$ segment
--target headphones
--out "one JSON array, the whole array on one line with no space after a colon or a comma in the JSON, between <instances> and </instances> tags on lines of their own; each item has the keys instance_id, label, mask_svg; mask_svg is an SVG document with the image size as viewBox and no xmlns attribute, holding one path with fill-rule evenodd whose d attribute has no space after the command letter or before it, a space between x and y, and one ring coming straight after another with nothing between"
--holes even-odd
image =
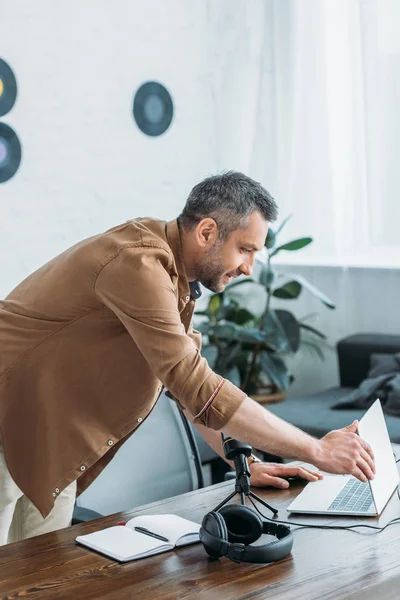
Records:
<instances>
[{"instance_id":1,"label":"headphones","mask_svg":"<svg viewBox=\"0 0 400 600\"><path fill-rule=\"evenodd\" d=\"M209 557L215 559L225 556L235 562L270 563L286 557L291 551L293 544L293 537L289 527L262 520L259 515L244 505L228 505L223 507L218 511L212 511L205 515L200 530L200 539ZM250 545L257 541L263 534L274 535L277 539L272 542L262 545L254 546Z\"/></svg>"}]
</instances>

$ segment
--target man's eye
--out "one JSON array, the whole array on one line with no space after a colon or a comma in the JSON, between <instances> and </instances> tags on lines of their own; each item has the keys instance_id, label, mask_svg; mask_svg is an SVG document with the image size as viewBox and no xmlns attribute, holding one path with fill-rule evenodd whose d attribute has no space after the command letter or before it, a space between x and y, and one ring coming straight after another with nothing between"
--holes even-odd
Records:
<instances>
[{"instance_id":1,"label":"man's eye","mask_svg":"<svg viewBox=\"0 0 400 600\"><path fill-rule=\"evenodd\" d=\"M247 253L250 253L251 251L251 250L246 248L242 248L242 252L243 251Z\"/></svg>"}]
</instances>

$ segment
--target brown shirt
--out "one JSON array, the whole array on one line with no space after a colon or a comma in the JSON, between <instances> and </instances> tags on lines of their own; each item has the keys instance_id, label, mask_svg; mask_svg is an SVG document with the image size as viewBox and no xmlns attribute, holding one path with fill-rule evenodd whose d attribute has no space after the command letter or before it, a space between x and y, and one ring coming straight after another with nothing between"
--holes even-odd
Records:
<instances>
[{"instance_id":1,"label":"brown shirt","mask_svg":"<svg viewBox=\"0 0 400 600\"><path fill-rule=\"evenodd\" d=\"M245 396L239 389L213 372L200 354L200 336L191 326L194 303L185 274L177 221L167 223L153 219L137 219L80 242L49 262L22 282L0 305L0 436L7 464L14 481L45 517L50 511L57 496L69 483L78 478L78 493L82 492L104 468L120 446L150 413L164 386L200 423L215 429L221 428L238 408Z\"/></svg>"}]
</instances>

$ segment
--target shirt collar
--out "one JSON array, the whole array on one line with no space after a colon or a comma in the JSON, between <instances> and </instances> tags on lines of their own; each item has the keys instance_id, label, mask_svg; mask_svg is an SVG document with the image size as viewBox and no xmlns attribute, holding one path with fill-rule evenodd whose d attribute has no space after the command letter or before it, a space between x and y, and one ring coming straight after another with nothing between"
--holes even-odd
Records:
<instances>
[{"instance_id":1,"label":"shirt collar","mask_svg":"<svg viewBox=\"0 0 400 600\"><path fill-rule=\"evenodd\" d=\"M166 234L168 243L171 248L173 253L178 274L178 292L180 297L185 297L190 295L190 291L189 284L187 280L186 272L183 260L181 243L180 240L180 234L177 220L175 219L166 223Z\"/></svg>"},{"instance_id":2,"label":"shirt collar","mask_svg":"<svg viewBox=\"0 0 400 600\"><path fill-rule=\"evenodd\" d=\"M202 293L199 282L197 281L192 281L194 282L190 282L189 285L191 293L193 299L196 300L201 297Z\"/></svg>"},{"instance_id":3,"label":"shirt collar","mask_svg":"<svg viewBox=\"0 0 400 600\"><path fill-rule=\"evenodd\" d=\"M175 219L166 223L166 234L168 243L172 250L174 256L179 278L178 285L179 296L184 297L191 295L194 300L200 297L202 294L198 281L188 282L182 254L182 249L180 237L180 233L177 219Z\"/></svg>"}]
</instances>

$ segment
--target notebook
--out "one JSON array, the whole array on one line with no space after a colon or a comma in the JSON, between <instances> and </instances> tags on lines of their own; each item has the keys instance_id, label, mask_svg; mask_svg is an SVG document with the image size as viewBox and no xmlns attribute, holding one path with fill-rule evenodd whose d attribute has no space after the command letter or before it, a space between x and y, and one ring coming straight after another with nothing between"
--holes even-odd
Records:
<instances>
[{"instance_id":1,"label":"notebook","mask_svg":"<svg viewBox=\"0 0 400 600\"><path fill-rule=\"evenodd\" d=\"M360 421L358 427L358 433L372 448L375 458L376 473L374 479L364 483L349 475L337 475L325 474L324 479L309 483L288 507L289 512L316 514L375 516L380 515L399 483L399 476L388 433L380 401L378 398Z\"/></svg>"},{"instance_id":2,"label":"notebook","mask_svg":"<svg viewBox=\"0 0 400 600\"><path fill-rule=\"evenodd\" d=\"M164 514L162 515L144 515L133 517L124 525L117 525L85 535L78 536L75 541L96 551L121 562L131 561L173 550L173 548L198 542L200 525L196 523L173 514ZM169 541L164 541L151 536L149 532L167 539ZM134 530L135 526L147 530L147 534Z\"/></svg>"}]
</instances>

